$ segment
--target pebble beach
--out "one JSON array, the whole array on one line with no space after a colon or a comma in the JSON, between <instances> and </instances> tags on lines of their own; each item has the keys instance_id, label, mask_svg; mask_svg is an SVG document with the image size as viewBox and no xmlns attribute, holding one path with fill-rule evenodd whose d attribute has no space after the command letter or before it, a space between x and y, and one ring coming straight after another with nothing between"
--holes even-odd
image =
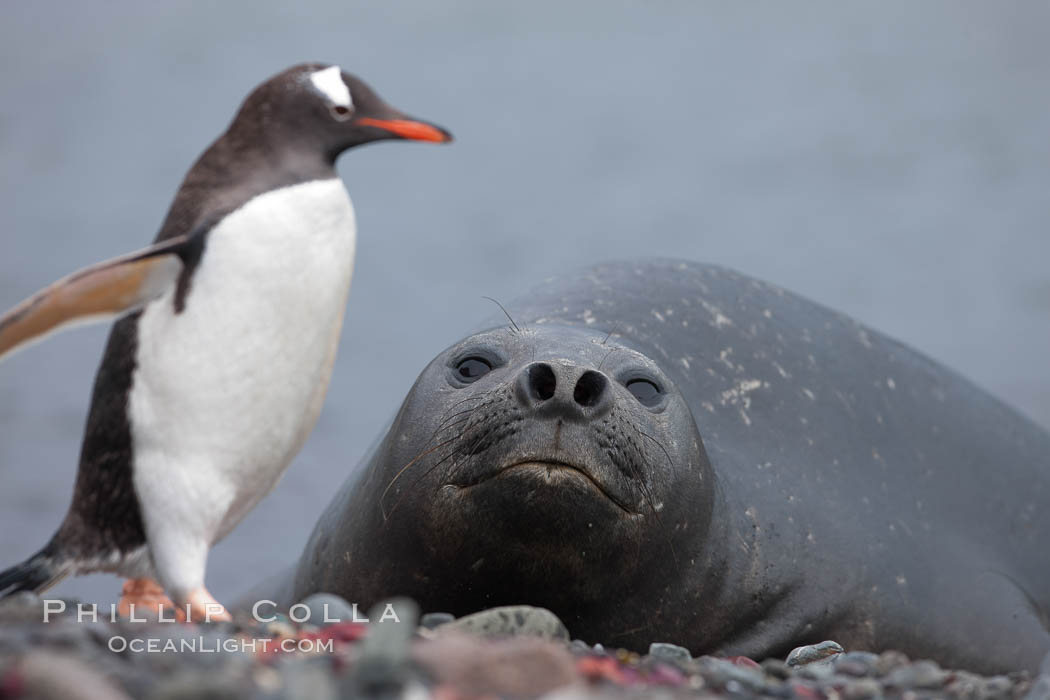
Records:
<instances>
[{"instance_id":1,"label":"pebble beach","mask_svg":"<svg viewBox=\"0 0 1050 700\"><path fill-rule=\"evenodd\" d=\"M433 698L441 700L504 698L563 700L590 698L798 698L805 700L965 698L975 700L1050 699L1050 677L1033 678L1026 672L985 676L888 651L845 650L833 640L793 650L787 658L695 657L671 640L653 643L646 654L575 640L559 619L547 610L525 606L494 608L457 619L443 612L420 613L413 601L397 598L364 614L335 595L313 595L284 615L268 612L263 616L237 615L232 623L194 623L120 620L103 607L78 611L76 600L47 601L29 593L0 602L0 698L67 698L72 700L219 698L290 700L325 698Z\"/></svg>"}]
</instances>

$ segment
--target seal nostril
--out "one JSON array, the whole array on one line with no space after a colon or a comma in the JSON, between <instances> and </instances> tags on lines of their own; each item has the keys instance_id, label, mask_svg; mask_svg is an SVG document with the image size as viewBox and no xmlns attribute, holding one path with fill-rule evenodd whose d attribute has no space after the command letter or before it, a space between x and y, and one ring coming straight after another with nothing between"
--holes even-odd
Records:
<instances>
[{"instance_id":1,"label":"seal nostril","mask_svg":"<svg viewBox=\"0 0 1050 700\"><path fill-rule=\"evenodd\" d=\"M582 374L575 387L573 396L576 403L584 407L591 407L597 404L601 398L606 388L607 381L603 375L593 370L588 370Z\"/></svg>"},{"instance_id":2,"label":"seal nostril","mask_svg":"<svg viewBox=\"0 0 1050 700\"><path fill-rule=\"evenodd\" d=\"M546 364L533 364L528 371L528 383L530 391L534 398L542 401L546 401L553 397L556 387L556 377L552 368Z\"/></svg>"}]
</instances>

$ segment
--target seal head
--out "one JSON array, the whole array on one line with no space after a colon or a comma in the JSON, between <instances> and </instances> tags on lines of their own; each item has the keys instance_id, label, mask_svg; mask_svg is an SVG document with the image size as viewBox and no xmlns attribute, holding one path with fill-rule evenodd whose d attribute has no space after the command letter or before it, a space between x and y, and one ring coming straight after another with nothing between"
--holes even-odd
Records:
<instances>
[{"instance_id":1,"label":"seal head","mask_svg":"<svg viewBox=\"0 0 1050 700\"><path fill-rule=\"evenodd\" d=\"M414 581L413 590L398 591L424 600L434 586L445 592L443 608L460 613L476 609L479 601L470 580L484 580L486 603L517 603L523 586L537 594L531 600L571 619L584 606L625 599L651 571L653 562L695 553L689 549L709 527L715 483L691 410L671 379L645 354L602 333L571 326L544 325L520 330L500 327L472 335L439 354L421 374L375 455L362 492L379 494L379 508L353 505L328 517L360 519L353 527L318 528L318 532L355 534L329 545L372 567L410 567L411 571L373 575L358 569L364 579ZM380 562L369 551L378 540L398 557ZM345 580L314 581L316 588L344 588ZM594 569L618 572L618 576L593 577ZM675 496L691 493L689 501Z\"/></svg>"}]
</instances>

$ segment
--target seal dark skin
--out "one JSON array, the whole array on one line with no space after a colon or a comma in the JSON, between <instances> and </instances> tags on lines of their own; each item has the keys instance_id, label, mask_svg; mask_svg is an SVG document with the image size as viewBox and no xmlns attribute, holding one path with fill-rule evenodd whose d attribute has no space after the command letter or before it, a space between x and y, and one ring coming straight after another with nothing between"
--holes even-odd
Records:
<instances>
[{"instance_id":1,"label":"seal dark skin","mask_svg":"<svg viewBox=\"0 0 1050 700\"><path fill-rule=\"evenodd\" d=\"M832 638L853 649L898 649L911 656L987 673L1036 668L1049 650L1050 562L1045 543L1050 535L1050 435L950 370L845 316L767 284L719 267L676 261L645 261L600 266L544 285L507 309L516 323L469 336L438 355L418 378L386 435L326 509L281 597L286 604L323 589L367 607L387 595L412 595L424 609L466 613L495 605L524 603L548 607L581 639L642 650L652 641L678 642L698 653L782 656L794 646Z\"/></svg>"}]
</instances>

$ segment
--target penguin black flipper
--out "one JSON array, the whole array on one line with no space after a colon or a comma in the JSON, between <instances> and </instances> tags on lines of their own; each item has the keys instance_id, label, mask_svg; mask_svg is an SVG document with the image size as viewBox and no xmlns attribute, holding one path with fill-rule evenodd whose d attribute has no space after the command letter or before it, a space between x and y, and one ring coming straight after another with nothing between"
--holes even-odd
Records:
<instances>
[{"instance_id":1,"label":"penguin black flipper","mask_svg":"<svg viewBox=\"0 0 1050 700\"><path fill-rule=\"evenodd\" d=\"M170 239L142 250L87 267L57 281L16 306L0 318L0 358L70 324L108 320L138 309L162 295L180 280L181 273L199 253L201 236L192 235Z\"/></svg>"},{"instance_id":2,"label":"penguin black flipper","mask_svg":"<svg viewBox=\"0 0 1050 700\"><path fill-rule=\"evenodd\" d=\"M45 590L64 578L66 574L63 567L56 565L46 548L23 562L0 572L0 597L5 597L23 591L30 591L37 592Z\"/></svg>"}]
</instances>

